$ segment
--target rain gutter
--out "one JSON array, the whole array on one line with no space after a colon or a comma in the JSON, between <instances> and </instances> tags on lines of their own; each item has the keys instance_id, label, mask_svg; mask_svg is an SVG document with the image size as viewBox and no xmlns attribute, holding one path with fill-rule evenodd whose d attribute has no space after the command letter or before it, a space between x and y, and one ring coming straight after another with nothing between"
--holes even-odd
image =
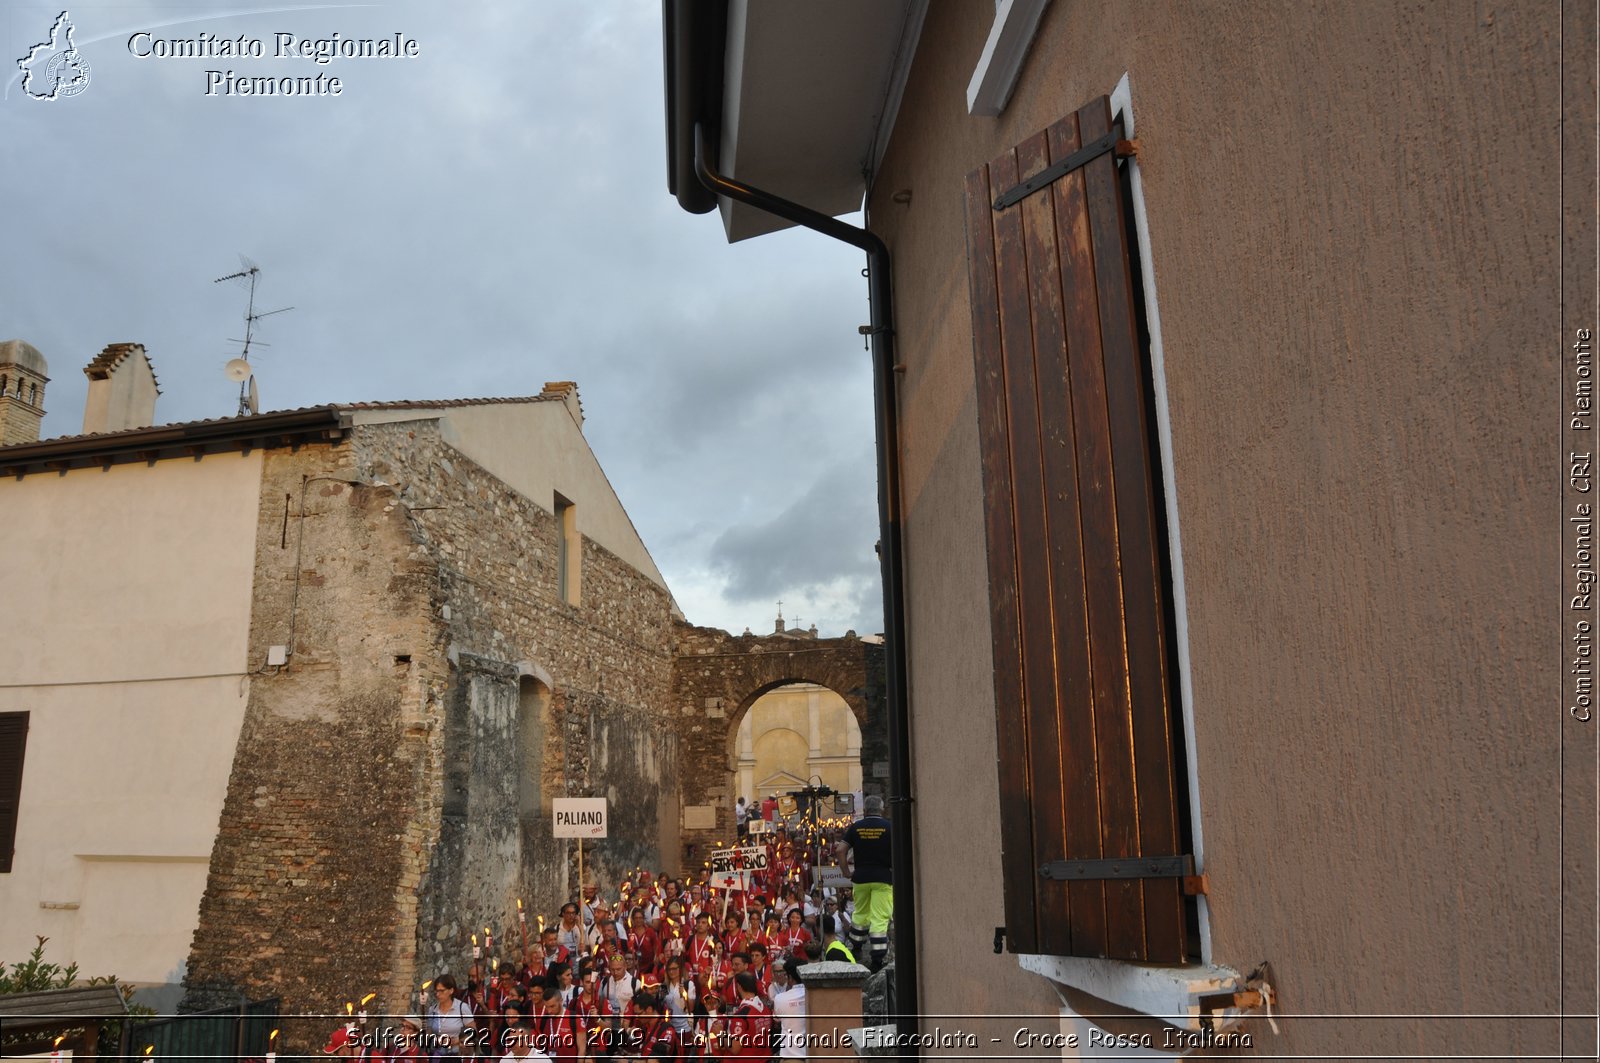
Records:
<instances>
[{"instance_id":1,"label":"rain gutter","mask_svg":"<svg viewBox=\"0 0 1600 1063\"><path fill-rule=\"evenodd\" d=\"M915 897L911 876L913 864L909 727L907 707L903 574L901 545L900 478L890 254L886 244L875 234L717 173L712 167L710 143L704 123L694 123L694 172L701 185L712 193L733 199L863 250L867 254L870 315L869 335L873 366L880 532L879 548L884 602L886 685L889 749L889 795L887 801L891 823L891 856L894 867L895 1022L902 1036L917 1033L917 972Z\"/></svg>"}]
</instances>

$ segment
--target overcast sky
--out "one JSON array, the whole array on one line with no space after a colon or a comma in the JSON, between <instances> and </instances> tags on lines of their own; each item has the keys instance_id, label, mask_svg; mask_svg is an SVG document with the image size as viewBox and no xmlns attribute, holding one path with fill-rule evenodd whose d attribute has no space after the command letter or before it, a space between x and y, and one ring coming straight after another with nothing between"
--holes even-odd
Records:
<instances>
[{"instance_id":1,"label":"overcast sky","mask_svg":"<svg viewBox=\"0 0 1600 1063\"><path fill-rule=\"evenodd\" d=\"M579 382L589 440L690 621L732 629L769 630L779 597L786 616L830 635L881 631L869 358L855 329L868 317L861 253L803 230L727 245L718 218L684 214L667 192L659 0L494 0L281 5L203 0L71 4L67 9L91 80L80 94L47 102L27 98L15 60L47 36L63 5L7 0L0 7L6 97L0 103L0 172L7 251L0 269L0 339L26 339L51 361L45 437L80 431L88 360L109 342L143 342L162 382L158 422L232 415L238 394L221 369L238 351L245 292L212 279L237 270L241 253L261 266L257 309L295 308L261 322L266 348L252 348L264 411L336 402L535 394L547 379ZM278 32L302 38L406 36L421 54L401 60L273 58ZM281 98L207 95L209 69L245 76L338 76L340 96ZM264 58L137 58L128 39L141 30L156 39L245 36L263 42Z\"/></svg>"}]
</instances>

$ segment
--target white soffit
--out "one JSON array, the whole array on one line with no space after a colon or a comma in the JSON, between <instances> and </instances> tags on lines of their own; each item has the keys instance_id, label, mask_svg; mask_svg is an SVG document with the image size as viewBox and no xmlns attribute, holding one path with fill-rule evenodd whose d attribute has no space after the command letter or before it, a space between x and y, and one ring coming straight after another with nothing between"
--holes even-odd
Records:
<instances>
[{"instance_id":1,"label":"white soffit","mask_svg":"<svg viewBox=\"0 0 1600 1063\"><path fill-rule=\"evenodd\" d=\"M803 5L776 0L729 0L720 169L740 181L833 216L859 211L880 117L884 109L912 0L814 0ZM725 198L720 207L730 243L791 226L788 222Z\"/></svg>"}]
</instances>

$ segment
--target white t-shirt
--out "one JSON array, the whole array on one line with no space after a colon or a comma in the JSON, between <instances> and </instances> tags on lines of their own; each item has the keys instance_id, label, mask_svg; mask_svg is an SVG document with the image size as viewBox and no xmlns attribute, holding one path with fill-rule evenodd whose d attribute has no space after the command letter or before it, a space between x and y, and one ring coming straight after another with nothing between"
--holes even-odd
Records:
<instances>
[{"instance_id":1,"label":"white t-shirt","mask_svg":"<svg viewBox=\"0 0 1600 1063\"><path fill-rule=\"evenodd\" d=\"M526 1055L518 1055L513 1051L506 1054L503 1058L502 1063L553 1063L552 1058L535 1047L530 1045Z\"/></svg>"},{"instance_id":2,"label":"white t-shirt","mask_svg":"<svg viewBox=\"0 0 1600 1063\"><path fill-rule=\"evenodd\" d=\"M695 999L695 989L693 981L689 981L682 985L662 986L662 1003L671 1016L672 1026L679 1032L687 1030L689 1026L688 1013L692 1010Z\"/></svg>"},{"instance_id":3,"label":"white t-shirt","mask_svg":"<svg viewBox=\"0 0 1600 1063\"><path fill-rule=\"evenodd\" d=\"M794 985L781 990L774 987L772 999L772 1013L779 1021L781 1028L778 1046L780 1058L805 1058L807 1054L805 1040L806 1016L806 991L804 985Z\"/></svg>"},{"instance_id":4,"label":"white t-shirt","mask_svg":"<svg viewBox=\"0 0 1600 1063\"><path fill-rule=\"evenodd\" d=\"M639 981L637 977L625 971L620 979L612 980L608 974L604 981L603 994L610 999L614 1014L621 1015L639 988Z\"/></svg>"}]
</instances>

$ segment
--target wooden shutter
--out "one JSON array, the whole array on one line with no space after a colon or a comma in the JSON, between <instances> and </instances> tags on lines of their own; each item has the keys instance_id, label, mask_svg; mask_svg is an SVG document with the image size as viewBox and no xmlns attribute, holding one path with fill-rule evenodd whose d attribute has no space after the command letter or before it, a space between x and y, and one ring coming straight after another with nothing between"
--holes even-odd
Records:
<instances>
[{"instance_id":1,"label":"wooden shutter","mask_svg":"<svg viewBox=\"0 0 1600 1063\"><path fill-rule=\"evenodd\" d=\"M1186 912L1181 877L1046 879L1040 868L1054 861L1183 855L1164 601L1165 566L1147 416L1147 383L1116 155L1110 149L1002 210L993 205L1006 191L1113 132L1109 100L1103 96L967 176L966 209L994 656L1007 933L1013 951L1172 963L1186 959Z\"/></svg>"},{"instance_id":2,"label":"wooden shutter","mask_svg":"<svg viewBox=\"0 0 1600 1063\"><path fill-rule=\"evenodd\" d=\"M0 713L0 873L7 873L11 871L20 796L23 763L29 717L27 712Z\"/></svg>"}]
</instances>

